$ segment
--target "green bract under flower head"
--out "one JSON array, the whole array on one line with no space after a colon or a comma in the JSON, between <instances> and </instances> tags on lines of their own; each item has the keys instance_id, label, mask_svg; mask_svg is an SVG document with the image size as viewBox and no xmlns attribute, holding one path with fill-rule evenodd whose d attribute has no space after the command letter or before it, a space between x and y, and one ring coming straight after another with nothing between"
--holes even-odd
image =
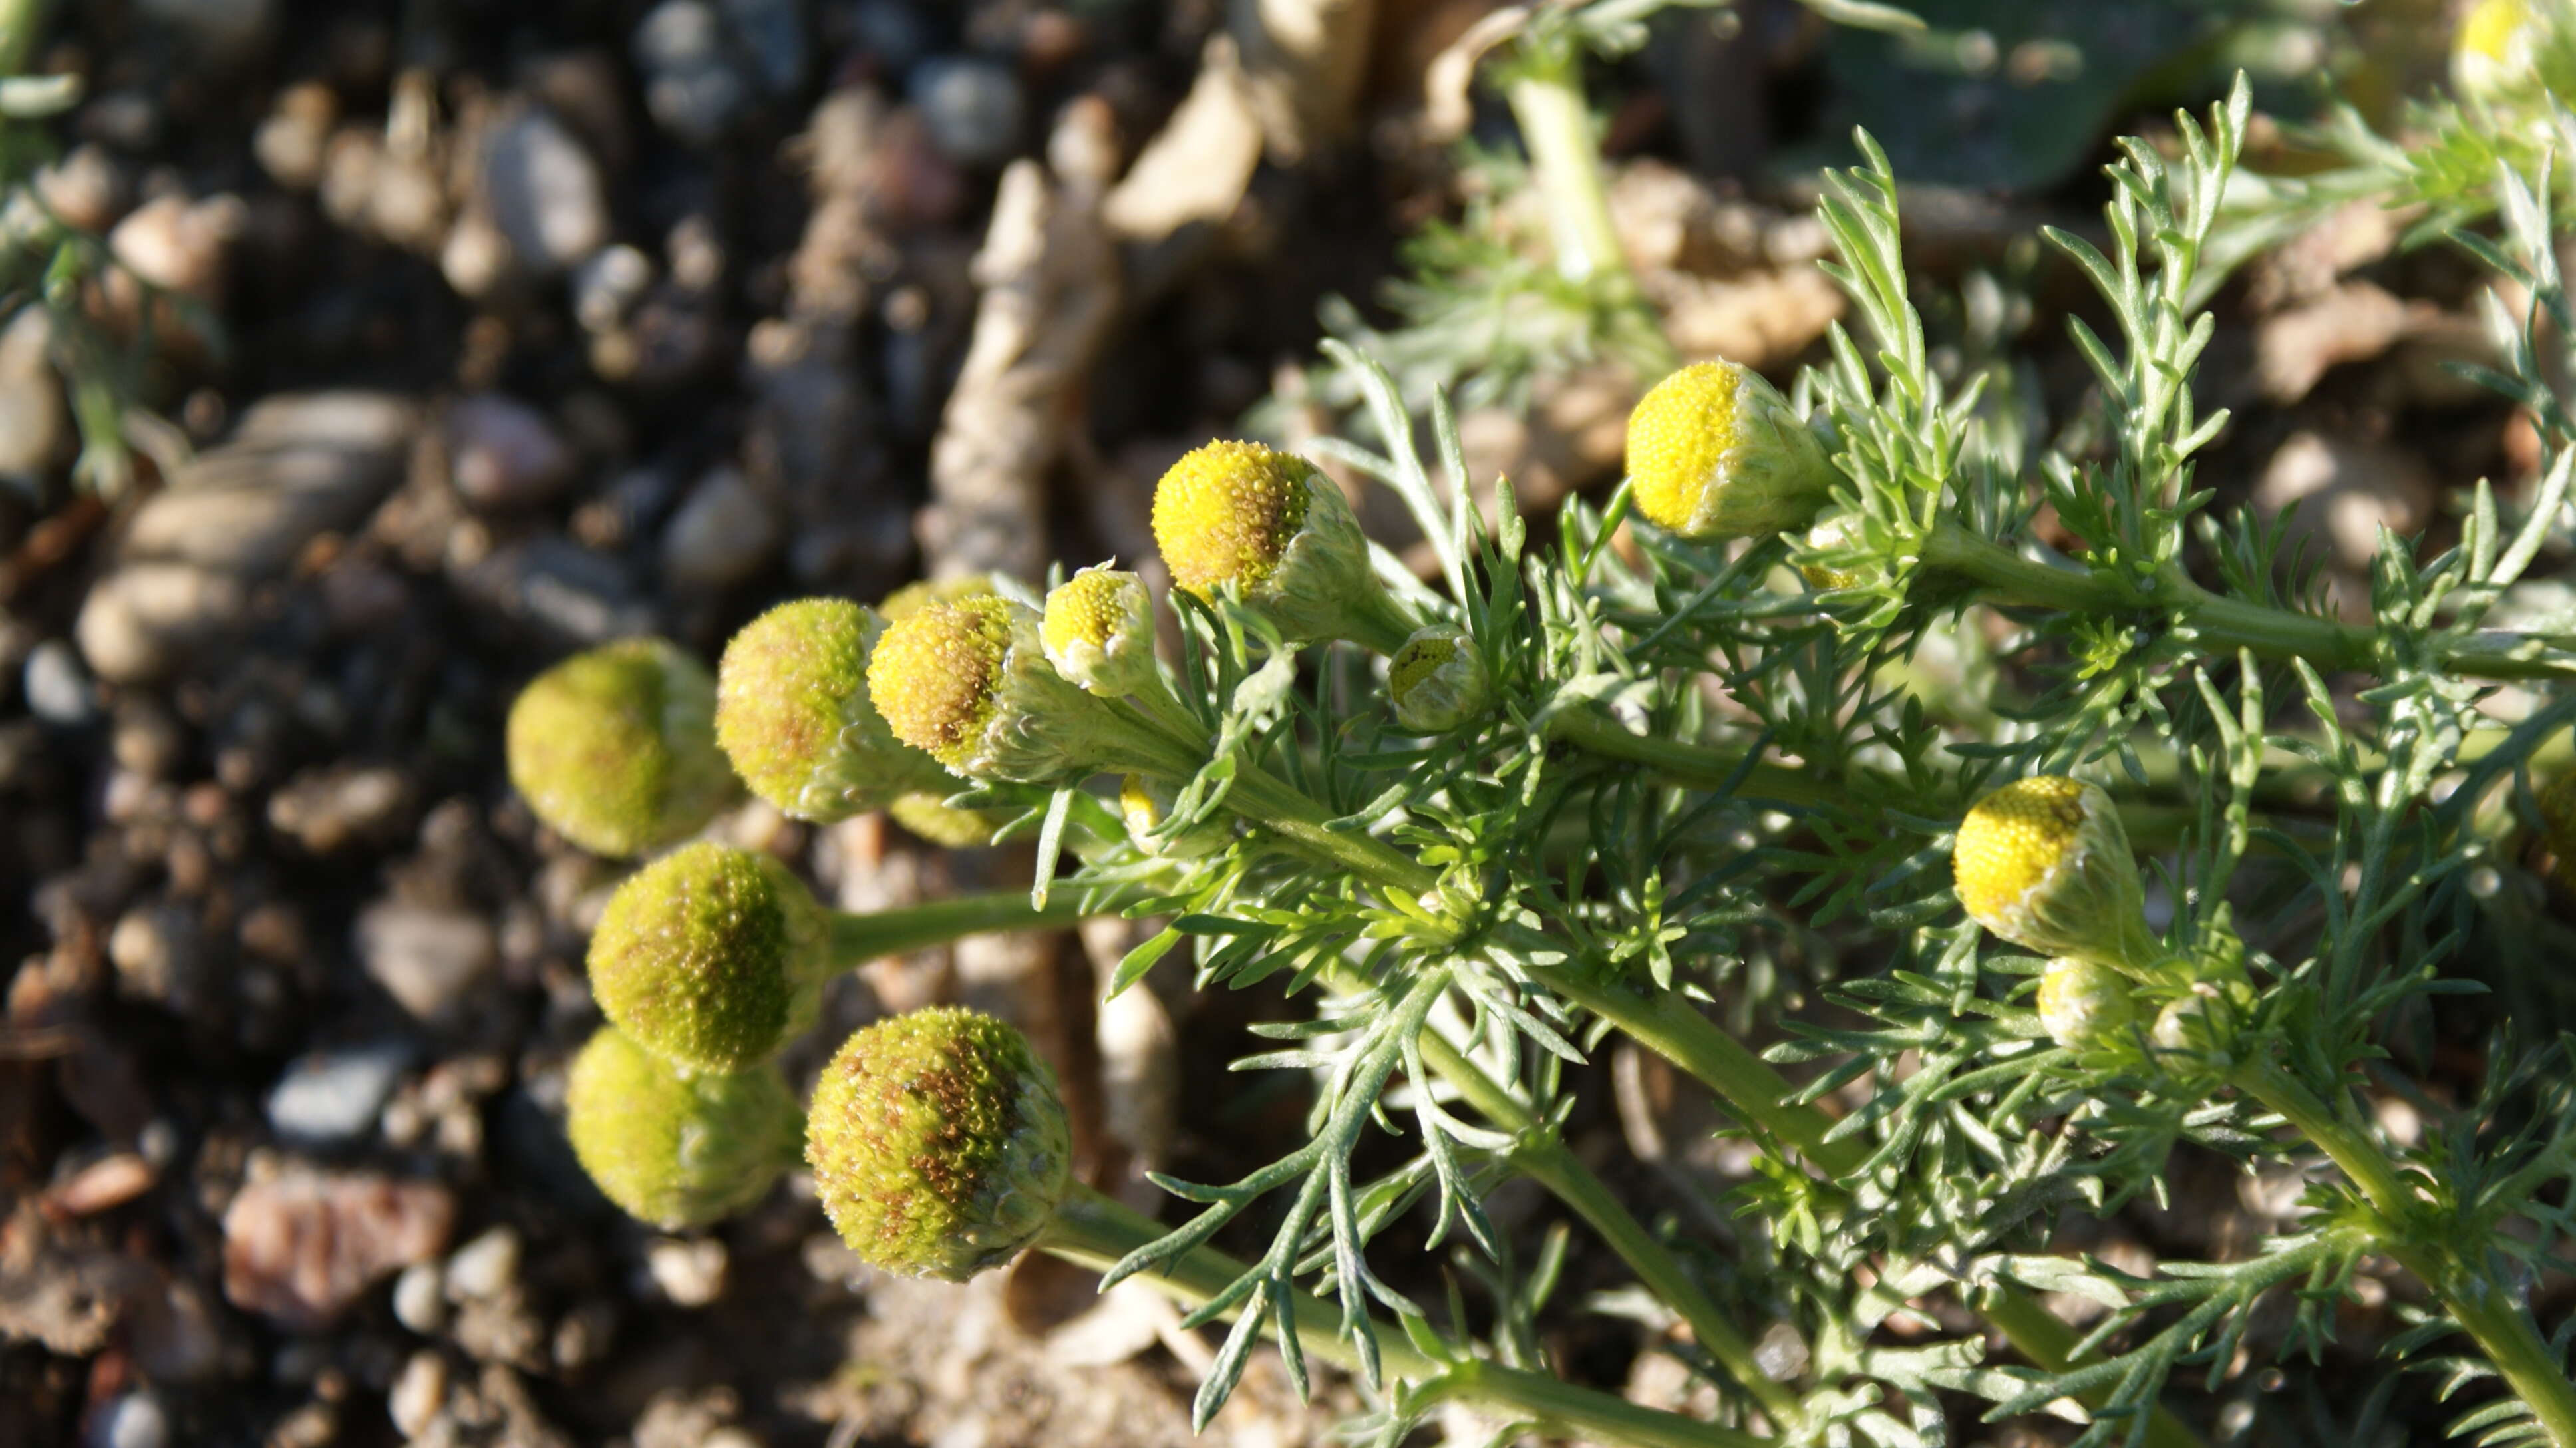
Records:
<instances>
[{"instance_id":1,"label":"green bract under flower head","mask_svg":"<svg viewBox=\"0 0 2576 1448\"><path fill-rule=\"evenodd\" d=\"M1122 777L1119 798L1121 816L1131 840L1148 855L1175 860L1193 860L1207 857L1230 847L1235 837L1230 819L1222 814L1174 832L1163 829L1175 799L1173 790L1132 771Z\"/></svg>"},{"instance_id":2,"label":"green bract under flower head","mask_svg":"<svg viewBox=\"0 0 2576 1448\"><path fill-rule=\"evenodd\" d=\"M960 808L946 804L946 792L924 791L902 795L887 803L887 813L902 827L925 841L950 849L989 846L997 828L1010 817L1000 812Z\"/></svg>"},{"instance_id":3,"label":"green bract under flower head","mask_svg":"<svg viewBox=\"0 0 2576 1448\"><path fill-rule=\"evenodd\" d=\"M684 1070L731 1074L769 1060L812 1019L826 967L827 916L802 883L771 857L731 847L700 842L663 857L629 878L612 897L591 940L588 969L594 993L606 1016L642 1046Z\"/></svg>"},{"instance_id":4,"label":"green bract under flower head","mask_svg":"<svg viewBox=\"0 0 2576 1448\"><path fill-rule=\"evenodd\" d=\"M1685 366L1652 388L1630 413L1627 434L1627 468L1636 509L1651 522L1681 536L1695 539L1764 536L1807 526L1828 501L1835 474L1814 434L1775 389L1756 373L1734 362L1714 361Z\"/></svg>"},{"instance_id":5,"label":"green bract under flower head","mask_svg":"<svg viewBox=\"0 0 2576 1448\"><path fill-rule=\"evenodd\" d=\"M1358 637L1353 614L1378 602L1380 587L1371 569L1365 540L1339 488L1304 459L1256 443L1216 441L1192 451L1171 467L1157 485L1151 514L1155 536L1175 586L1204 599L1228 589L1273 623L1289 642Z\"/></svg>"},{"instance_id":6,"label":"green bract under flower head","mask_svg":"<svg viewBox=\"0 0 2576 1448\"><path fill-rule=\"evenodd\" d=\"M716 736L734 767L758 794L795 818L828 823L883 805L901 793L944 785L946 777L935 761L897 738L870 701L866 684L867 661L886 624L872 611L847 599L813 598L778 605L735 634L720 663L715 716Z\"/></svg>"},{"instance_id":7,"label":"green bract under flower head","mask_svg":"<svg viewBox=\"0 0 2576 1448\"><path fill-rule=\"evenodd\" d=\"M607 1197L629 1215L666 1231L705 1226L755 1204L797 1158L804 1117L783 1075L773 1063L735 1074L682 1074L612 1026L597 1031L570 1067L566 1100L568 1137L584 1169Z\"/></svg>"},{"instance_id":8,"label":"green bract under flower head","mask_svg":"<svg viewBox=\"0 0 2576 1448\"><path fill-rule=\"evenodd\" d=\"M863 1260L893 1273L961 1281L1001 1263L1034 1240L1049 1222L1070 1184L1070 1132L1053 1076L1015 1029L989 1016L960 1008L934 1008L879 1022L855 1033L824 1069L816 1084L805 1148L821 1204L841 1237Z\"/></svg>"},{"instance_id":9,"label":"green bract under flower head","mask_svg":"<svg viewBox=\"0 0 2576 1448\"><path fill-rule=\"evenodd\" d=\"M1126 725L1108 706L1058 674L1045 655L1036 610L996 595L931 605L891 625L874 652L868 675L871 696L896 735L967 778L1032 783L1055 783L1103 768L1120 758Z\"/></svg>"},{"instance_id":10,"label":"green bract under flower head","mask_svg":"<svg viewBox=\"0 0 2576 1448\"><path fill-rule=\"evenodd\" d=\"M2033 776L1993 790L1972 807L1955 837L1954 869L1958 899L1971 917L1995 935L2037 951L2082 958L2142 976L2153 966L2157 952L2143 922L2143 889L2115 803L2097 786L2062 776Z\"/></svg>"},{"instance_id":11,"label":"green bract under flower head","mask_svg":"<svg viewBox=\"0 0 2576 1448\"><path fill-rule=\"evenodd\" d=\"M1472 639L1458 630L1434 625L1416 631L1389 661L1388 693L1396 718L1405 728L1420 733L1443 733L1454 730L1484 711L1493 696L1490 674Z\"/></svg>"},{"instance_id":12,"label":"green bract under flower head","mask_svg":"<svg viewBox=\"0 0 2576 1448\"><path fill-rule=\"evenodd\" d=\"M532 680L513 703L506 729L506 753L511 781L542 821L579 846L598 854L620 856L642 853L697 832L735 795L736 785L714 736L715 682L701 665L666 640L636 637L607 644L568 658Z\"/></svg>"},{"instance_id":13,"label":"green bract under flower head","mask_svg":"<svg viewBox=\"0 0 2576 1448\"><path fill-rule=\"evenodd\" d=\"M2037 990L2036 1005L2041 1023L2056 1044L2075 1050L2097 1049L2112 1043L2135 1022L2136 1014L2130 981L2116 972L2077 958L2061 957L2048 962Z\"/></svg>"},{"instance_id":14,"label":"green bract under flower head","mask_svg":"<svg viewBox=\"0 0 2576 1448\"><path fill-rule=\"evenodd\" d=\"M1103 566L1084 569L1048 594L1040 633L1049 659L1064 677L1100 697L1122 697L1147 691L1159 683L1155 659L1155 631L1152 600L1139 575Z\"/></svg>"}]
</instances>

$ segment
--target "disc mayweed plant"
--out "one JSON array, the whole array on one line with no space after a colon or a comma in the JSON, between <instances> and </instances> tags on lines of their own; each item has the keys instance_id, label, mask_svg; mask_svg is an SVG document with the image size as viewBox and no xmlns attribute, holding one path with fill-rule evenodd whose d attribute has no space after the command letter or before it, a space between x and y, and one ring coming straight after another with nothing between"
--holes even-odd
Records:
<instances>
[{"instance_id":1,"label":"disc mayweed plant","mask_svg":"<svg viewBox=\"0 0 2576 1448\"><path fill-rule=\"evenodd\" d=\"M1315 458L1394 493L1421 531L1425 579L1370 543L1318 462L1248 442L1209 443L1173 465L1152 507L1179 632L1162 637L1138 575L1086 568L1044 596L992 579L867 608L811 599L764 614L724 654L713 733L755 791L811 820L941 788L1038 843L1032 889L854 917L824 910L777 861L704 842L647 865L619 888L592 944L592 982L612 1026L575 1066L572 1131L582 1158L617 1202L659 1224L702 1223L778 1169L775 1063L831 971L960 935L1114 913L1161 924L1120 966L1112 991L1183 958L1202 988L1267 986L1297 1003L1241 1069L1294 1073L1312 1094L1302 1140L1235 1182L1159 1181L1183 1207L1167 1226L1116 1207L1081 1179L1051 1071L1007 1025L936 1009L860 1030L814 1083L804 1149L824 1211L859 1255L892 1271L962 1278L1032 1246L1190 1300L1192 1327L1231 1320L1196 1402L1204 1424L1267 1336L1302 1390L1310 1356L1346 1367L1370 1404L1356 1432L1390 1445L1451 1400L1524 1428L1616 1444L1953 1443L1968 1418L2054 1414L2084 1444L2289 1441L2255 1372L2321 1350L2395 1287L2405 1327L2379 1349L2438 1378L2389 1374L2321 1431L2354 1443L2456 1391L2457 1432L2576 1448L2563 1302L2576 1112L2565 1055L2478 1003L2486 944L2548 898L2530 871L2567 856L2560 787L2532 772L2576 723L2576 656L2523 578L2562 547L2572 438L2544 411L2544 480L2514 508L2479 486L2449 552L2383 536L2366 622L2327 614L2264 522L2209 517L2192 461L2226 422L2194 407L2204 265L2249 117L2245 90L2111 169L2108 246L2052 237L2103 293L2115 339L2072 324L2100 383L2092 442L2030 455L2035 430L1938 365L1906 286L1894 178L1865 135L1866 169L1829 176L1822 216L1872 349L1843 334L1788 394L1731 362L1693 364L1648 392L1632 417L1629 480L1601 508L1572 500L1534 541L1505 482L1471 478L1445 402L1422 443L1393 378L1332 344L1386 449L1321 439ZM1606 1058L1634 1048L1715 1100L1743 1170L1721 1207L1670 1157L1652 1218L1567 1142ZM1709 1387L1691 1412L1651 1408L1563 1379L1545 1346L1566 1239L1546 1224L1581 1225L1635 1285L1610 1300ZM2178 1151L2304 1177L2304 1196L2216 1260L2119 1271L2083 1250L2132 1199L2167 1200ZM2545 180L2498 175L2509 237L2473 242L2561 315ZM2565 336L2531 324L2497 386L2554 407ZM608 770L515 773L566 838ZM2428 1038L2494 1031L2476 1067L2418 1089ZM1504 1220L1486 1203L1515 1177L1547 1199ZM1927 683L1937 658L1978 661L1974 690ZM1460 1268L1444 1295L1417 1259L1426 1240ZM626 723L637 758L680 746ZM631 1121L598 1117L610 1090L637 1102Z\"/></svg>"}]
</instances>

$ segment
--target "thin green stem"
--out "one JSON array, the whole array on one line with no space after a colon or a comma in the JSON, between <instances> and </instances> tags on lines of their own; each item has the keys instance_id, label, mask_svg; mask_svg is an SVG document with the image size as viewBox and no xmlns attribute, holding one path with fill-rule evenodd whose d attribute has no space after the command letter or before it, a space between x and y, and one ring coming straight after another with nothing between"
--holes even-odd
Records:
<instances>
[{"instance_id":1,"label":"thin green stem","mask_svg":"<svg viewBox=\"0 0 2576 1448\"><path fill-rule=\"evenodd\" d=\"M2256 1062L2232 1074L2231 1083L2280 1117L2326 1155L2364 1194L2381 1220L2379 1248L2420 1279L2475 1342L2560 1448L2576 1448L2576 1387L2551 1353L2527 1310L2469 1254L2484 1249L2476 1243L2453 1244L2433 1234L2417 1235L2408 1228L2421 1221L2429 1204L2406 1186L2395 1162L2370 1134L2349 1122L2294 1077L2268 1062Z\"/></svg>"},{"instance_id":2,"label":"thin green stem","mask_svg":"<svg viewBox=\"0 0 2576 1448\"><path fill-rule=\"evenodd\" d=\"M1384 1372L1419 1385L1426 1396L1415 1401L1452 1399L1599 1443L1647 1448L1760 1448L1764 1439L1634 1404L1615 1396L1483 1360L1438 1361L1414 1346L1406 1333L1374 1324ZM1092 1270L1104 1270L1165 1235L1157 1223L1077 1184L1038 1243L1041 1249ZM1243 1275L1243 1264L1203 1246L1135 1279L1192 1305L1206 1303ZM1355 1372L1358 1363L1349 1341L1330 1329L1343 1316L1339 1308L1304 1294L1292 1294L1290 1305L1297 1340L1306 1354Z\"/></svg>"},{"instance_id":3,"label":"thin green stem","mask_svg":"<svg viewBox=\"0 0 2576 1448\"><path fill-rule=\"evenodd\" d=\"M1775 1423L1792 1430L1804 1421L1804 1412L1793 1392L1761 1370L1752 1346L1663 1243L1650 1233L1552 1131L1547 1131L1527 1107L1446 1039L1428 1032L1419 1041L1425 1064L1459 1091L1462 1098L1493 1125L1516 1138L1507 1156L1512 1165L1581 1216L1663 1303L1677 1312L1699 1340Z\"/></svg>"},{"instance_id":4,"label":"thin green stem","mask_svg":"<svg viewBox=\"0 0 2576 1448\"><path fill-rule=\"evenodd\" d=\"M1544 202L1560 276L1591 286L1605 303L1627 314L1637 324L1627 329L1631 360L1654 376L1673 370L1679 360L1629 268L1608 200L1608 189L1589 108L1581 86L1579 48L1568 45L1523 49L1503 90L1528 153L1535 187Z\"/></svg>"},{"instance_id":5,"label":"thin green stem","mask_svg":"<svg viewBox=\"0 0 2576 1448\"><path fill-rule=\"evenodd\" d=\"M1087 915L1113 912L1096 904L1087 910L1073 898L1083 892L1061 890L1045 909L1032 908L1026 889L959 896L867 913L831 912L828 949L835 964L844 966L939 945L971 935L1013 930L1070 928Z\"/></svg>"}]
</instances>

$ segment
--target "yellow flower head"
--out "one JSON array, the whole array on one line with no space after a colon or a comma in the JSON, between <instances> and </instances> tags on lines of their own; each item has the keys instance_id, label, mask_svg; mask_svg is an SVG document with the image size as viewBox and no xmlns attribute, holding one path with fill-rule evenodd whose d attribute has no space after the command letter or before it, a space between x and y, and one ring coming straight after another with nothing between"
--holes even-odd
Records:
<instances>
[{"instance_id":1,"label":"yellow flower head","mask_svg":"<svg viewBox=\"0 0 2576 1448\"><path fill-rule=\"evenodd\" d=\"M715 683L701 664L665 640L637 637L606 644L566 659L530 682L514 702L507 722L505 750L510 778L540 819L578 846L604 856L641 854L696 832L736 795L737 786L714 737Z\"/></svg>"},{"instance_id":2,"label":"yellow flower head","mask_svg":"<svg viewBox=\"0 0 2576 1448\"><path fill-rule=\"evenodd\" d=\"M867 670L869 694L897 737L954 768L961 767L995 708L1011 638L1010 606L1005 600L987 593L952 603L934 603L894 623L879 642Z\"/></svg>"},{"instance_id":3,"label":"yellow flower head","mask_svg":"<svg viewBox=\"0 0 2576 1448\"><path fill-rule=\"evenodd\" d=\"M611 897L591 941L587 964L594 995L606 1016L639 1045L687 1072L742 1072L773 1058L813 1017L828 964L827 917L806 887L773 858L740 849L704 841L668 854L628 878Z\"/></svg>"},{"instance_id":4,"label":"yellow flower head","mask_svg":"<svg viewBox=\"0 0 2576 1448\"><path fill-rule=\"evenodd\" d=\"M610 1025L599 1030L574 1060L567 1078L566 1129L577 1158L601 1192L630 1216L667 1231L707 1226L757 1202L797 1158L803 1132L804 1114L775 1063L732 1074L682 1074Z\"/></svg>"},{"instance_id":5,"label":"yellow flower head","mask_svg":"<svg viewBox=\"0 0 2576 1448\"><path fill-rule=\"evenodd\" d=\"M812 598L780 604L735 634L719 665L715 734L734 767L759 795L796 818L830 823L876 807L907 791L944 787L948 777L935 761L895 737L869 699L866 671L874 643L886 625L864 606L844 599Z\"/></svg>"},{"instance_id":6,"label":"yellow flower head","mask_svg":"<svg viewBox=\"0 0 2576 1448\"><path fill-rule=\"evenodd\" d=\"M1070 1185L1070 1129L1052 1074L1016 1030L988 1015L947 1006L880 1021L852 1035L817 1079L807 1131L807 1153L820 1203L842 1239L865 1261L889 1272L961 1281L1004 1262L1042 1233Z\"/></svg>"},{"instance_id":7,"label":"yellow flower head","mask_svg":"<svg viewBox=\"0 0 2576 1448\"><path fill-rule=\"evenodd\" d=\"M1040 630L1047 656L1063 676L1101 697L1122 697L1146 691L1159 682L1154 660L1154 624L1151 598L1139 575L1100 565L1080 571L1048 594Z\"/></svg>"},{"instance_id":8,"label":"yellow flower head","mask_svg":"<svg viewBox=\"0 0 2576 1448\"><path fill-rule=\"evenodd\" d=\"M935 603L951 603L998 593L993 573L975 572L938 579L919 580L905 585L888 594L877 607L877 612L888 621L899 621Z\"/></svg>"},{"instance_id":9,"label":"yellow flower head","mask_svg":"<svg viewBox=\"0 0 2576 1448\"><path fill-rule=\"evenodd\" d=\"M1176 585L1203 597L1228 584L1247 590L1271 577L1304 523L1316 491L1317 471L1305 459L1252 442L1212 441L1185 455L1164 474L1154 494L1151 519L1157 543Z\"/></svg>"},{"instance_id":10,"label":"yellow flower head","mask_svg":"<svg viewBox=\"0 0 2576 1448\"><path fill-rule=\"evenodd\" d=\"M2116 806L2100 787L2062 776L2033 776L1993 790L1973 806L1957 832L1954 853L1955 891L1970 917L1999 937L2048 954L2073 956L2142 976L2152 968L2159 954L2143 922L2143 890Z\"/></svg>"},{"instance_id":11,"label":"yellow flower head","mask_svg":"<svg viewBox=\"0 0 2576 1448\"><path fill-rule=\"evenodd\" d=\"M1686 538L1705 539L1766 535L1806 526L1828 501L1834 473L1813 433L1764 378L1737 363L1714 360L1685 366L1653 387L1631 412L1627 433L1627 465L1632 497L1639 513L1658 526Z\"/></svg>"}]
</instances>

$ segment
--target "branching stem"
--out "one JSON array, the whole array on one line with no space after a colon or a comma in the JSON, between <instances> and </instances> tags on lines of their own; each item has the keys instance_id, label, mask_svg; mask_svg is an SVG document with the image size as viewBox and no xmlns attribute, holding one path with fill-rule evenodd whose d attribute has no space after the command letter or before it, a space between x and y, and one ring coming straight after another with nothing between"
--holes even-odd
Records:
<instances>
[{"instance_id":1,"label":"branching stem","mask_svg":"<svg viewBox=\"0 0 2576 1448\"><path fill-rule=\"evenodd\" d=\"M1381 1324L1376 1327L1381 1365L1389 1375L1417 1385L1413 1405L1452 1398L1510 1418L1541 1424L1570 1436L1636 1448L1760 1448L1765 1439L1630 1403L1616 1396L1570 1385L1552 1377L1477 1359L1443 1362L1416 1348L1406 1334ZM1041 1249L1092 1270L1104 1270L1165 1235L1159 1224L1086 1187L1077 1184L1038 1243ZM1204 1304L1245 1275L1244 1265L1203 1246L1136 1278L1186 1303ZM1328 1326L1341 1320L1341 1309L1305 1294L1294 1294L1291 1305L1297 1340L1306 1354L1355 1372L1359 1365L1348 1340Z\"/></svg>"}]
</instances>

